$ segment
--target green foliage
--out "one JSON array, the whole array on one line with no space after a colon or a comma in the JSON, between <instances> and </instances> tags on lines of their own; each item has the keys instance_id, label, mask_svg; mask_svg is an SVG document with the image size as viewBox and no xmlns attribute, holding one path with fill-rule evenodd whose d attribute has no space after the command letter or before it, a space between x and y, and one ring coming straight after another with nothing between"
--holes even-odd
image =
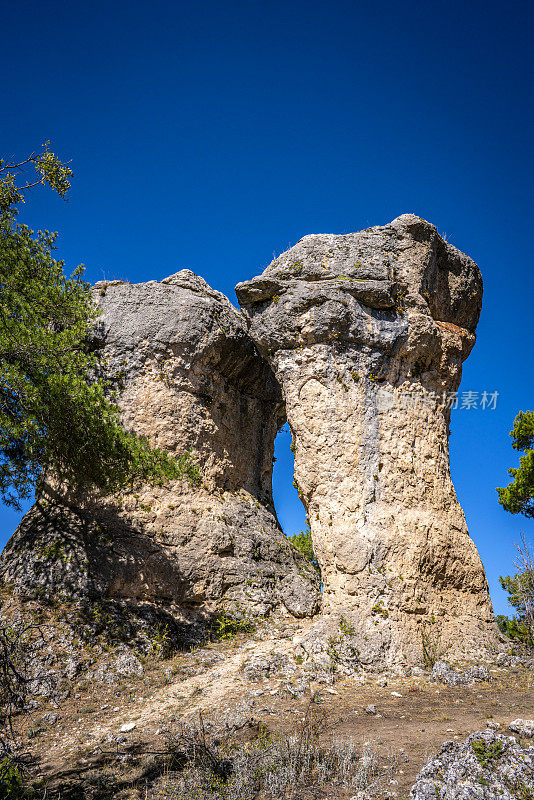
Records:
<instances>
[{"instance_id":1,"label":"green foliage","mask_svg":"<svg viewBox=\"0 0 534 800\"><path fill-rule=\"evenodd\" d=\"M524 573L518 573L514 576L502 576L498 579L502 587L508 594L508 602L522 614L525 594L531 597L534 593L534 575L530 572Z\"/></svg>"},{"instance_id":2,"label":"green foliage","mask_svg":"<svg viewBox=\"0 0 534 800\"><path fill-rule=\"evenodd\" d=\"M513 797L519 800L534 800L534 793L523 781L514 779L514 783L509 785L509 789L513 792Z\"/></svg>"},{"instance_id":3,"label":"green foliage","mask_svg":"<svg viewBox=\"0 0 534 800\"><path fill-rule=\"evenodd\" d=\"M70 187L70 179L73 175L72 170L57 157L49 148L50 142L48 141L43 144L41 153L34 152L23 161L18 163L10 162L0 159L0 213L14 214L17 204L25 202L24 192L40 184L49 186L64 199ZM31 165L35 170L38 176L34 180L30 179L17 186L16 177L23 171L25 167Z\"/></svg>"},{"instance_id":4,"label":"green foliage","mask_svg":"<svg viewBox=\"0 0 534 800\"><path fill-rule=\"evenodd\" d=\"M334 636L330 636L328 640L326 651L329 657L331 666L334 671L337 669L337 665L341 660L340 654L338 648L339 642L338 638Z\"/></svg>"},{"instance_id":5,"label":"green foliage","mask_svg":"<svg viewBox=\"0 0 534 800\"><path fill-rule=\"evenodd\" d=\"M53 257L57 234L44 231L34 232L25 225L17 224L17 215L27 189L38 184L48 184L63 198L70 185L71 170L50 151L47 143L42 151L17 165L0 160L0 499L9 505L20 507L20 499L29 497L44 474L49 473L73 487L113 494L145 482L158 483L183 476L197 484L201 476L188 453L178 459L149 445L148 441L125 430L120 423L116 394L120 386L120 375L103 377L106 368L98 354L90 349L91 333L98 313L91 298L89 284L83 280L83 267L77 267L69 278L64 272L65 264ZM37 171L38 179L17 187L17 174L26 164Z\"/></svg>"},{"instance_id":6,"label":"green foliage","mask_svg":"<svg viewBox=\"0 0 534 800\"><path fill-rule=\"evenodd\" d=\"M399 290L396 297L395 302L395 307L398 314L404 314L406 308L405 301L407 293L407 290Z\"/></svg>"},{"instance_id":7,"label":"green foliage","mask_svg":"<svg viewBox=\"0 0 534 800\"><path fill-rule=\"evenodd\" d=\"M168 625L164 625L160 623L158 625L151 644L151 654L156 661L166 657L172 650L170 633L169 630Z\"/></svg>"},{"instance_id":8,"label":"green foliage","mask_svg":"<svg viewBox=\"0 0 534 800\"><path fill-rule=\"evenodd\" d=\"M21 800L29 795L25 788L26 766L29 756L21 748L21 741L13 727L13 719L27 708L27 701L32 692L32 682L47 684L50 689L53 685L53 677L43 671L40 661L44 643L41 631L38 625L20 620L9 625L0 620L0 800Z\"/></svg>"},{"instance_id":9,"label":"green foliage","mask_svg":"<svg viewBox=\"0 0 534 800\"><path fill-rule=\"evenodd\" d=\"M520 622L517 618L504 615L497 615L496 621L501 632L511 639L513 641L518 641L528 646L532 646L534 644L528 627L524 622ZM500 578L501 584L502 586L502 581L507 579Z\"/></svg>"},{"instance_id":10,"label":"green foliage","mask_svg":"<svg viewBox=\"0 0 534 800\"><path fill-rule=\"evenodd\" d=\"M499 501L503 508L511 513L521 513L528 517L534 517L534 411L521 412L514 419L514 426L510 434L514 440L512 445L514 449L524 452L519 461L519 467L507 470L514 480L506 487L497 489Z\"/></svg>"},{"instance_id":11,"label":"green foliage","mask_svg":"<svg viewBox=\"0 0 534 800\"><path fill-rule=\"evenodd\" d=\"M483 740L472 740L471 745L472 749L482 767L492 769L495 765L497 761L504 753L506 748L501 742L497 741L491 743L487 743Z\"/></svg>"},{"instance_id":12,"label":"green foliage","mask_svg":"<svg viewBox=\"0 0 534 800\"><path fill-rule=\"evenodd\" d=\"M308 559L318 573L320 574L320 567L314 552L309 520L306 520L306 530L288 537L289 540L292 546Z\"/></svg>"},{"instance_id":13,"label":"green foliage","mask_svg":"<svg viewBox=\"0 0 534 800\"><path fill-rule=\"evenodd\" d=\"M18 763L12 758L7 756L0 761L0 800L22 800L26 795L22 771Z\"/></svg>"},{"instance_id":14,"label":"green foliage","mask_svg":"<svg viewBox=\"0 0 534 800\"><path fill-rule=\"evenodd\" d=\"M435 663L440 659L443 654L443 650L441 646L441 631L434 626L435 622L433 616L429 623L422 623L420 631L421 635L422 653L423 663L426 669L432 669Z\"/></svg>"},{"instance_id":15,"label":"green foliage","mask_svg":"<svg viewBox=\"0 0 534 800\"><path fill-rule=\"evenodd\" d=\"M332 736L326 714L318 705L320 697L316 693L311 698L302 721L295 723L289 735L272 733L262 724L249 720L248 730L256 730L256 735L244 741L228 735L228 727L207 732L201 716L199 725L184 724L167 741L167 760L174 760L178 768L174 775L167 774L153 786L152 796L167 800L255 800L259 798L293 798L314 797L322 792L322 787L335 787L339 796L348 796L358 791L375 786L379 775L379 766L376 752L367 745L361 750L354 742Z\"/></svg>"},{"instance_id":16,"label":"green foliage","mask_svg":"<svg viewBox=\"0 0 534 800\"><path fill-rule=\"evenodd\" d=\"M60 539L55 539L49 544L40 548L39 553L40 557L48 561L55 561L60 560L66 563L70 558L65 551L64 542Z\"/></svg>"},{"instance_id":17,"label":"green foliage","mask_svg":"<svg viewBox=\"0 0 534 800\"><path fill-rule=\"evenodd\" d=\"M256 622L250 618L242 618L231 615L223 611L217 614L213 622L211 630L211 638L214 640L226 640L231 639L240 634L244 634L248 635L254 633L256 629Z\"/></svg>"},{"instance_id":18,"label":"green foliage","mask_svg":"<svg viewBox=\"0 0 534 800\"><path fill-rule=\"evenodd\" d=\"M378 602L373 605L372 609L372 613L374 614L378 614L384 618L384 619L388 618L389 614L388 610L383 606L381 602Z\"/></svg>"},{"instance_id":19,"label":"green foliage","mask_svg":"<svg viewBox=\"0 0 534 800\"><path fill-rule=\"evenodd\" d=\"M344 616L341 616L339 620L339 627L341 634L348 636L352 636L356 635L356 630L353 624L349 623Z\"/></svg>"},{"instance_id":20,"label":"green foliage","mask_svg":"<svg viewBox=\"0 0 534 800\"><path fill-rule=\"evenodd\" d=\"M501 615L496 619L501 631L511 638L519 641L528 646L534 645L533 636L531 625L532 607L534 603L534 574L530 569L517 572L514 576L502 576L498 579L502 587L508 594L508 603L517 610L516 617L511 618Z\"/></svg>"}]
</instances>

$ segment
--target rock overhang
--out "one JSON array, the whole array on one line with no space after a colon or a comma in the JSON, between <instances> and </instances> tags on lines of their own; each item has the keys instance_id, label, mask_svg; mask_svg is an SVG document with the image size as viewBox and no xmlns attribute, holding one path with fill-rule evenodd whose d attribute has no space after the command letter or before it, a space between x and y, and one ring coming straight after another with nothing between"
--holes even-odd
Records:
<instances>
[{"instance_id":1,"label":"rock overhang","mask_svg":"<svg viewBox=\"0 0 534 800\"><path fill-rule=\"evenodd\" d=\"M189 371L199 364L207 372L211 370L220 374L246 394L280 402L280 389L269 366L261 357L248 333L245 319L223 294L211 288L205 280L188 269L184 269L162 280L131 284L124 282L101 282L93 288L93 295L100 310L95 332L95 346L109 349L115 364L122 360L122 368L129 374L142 368L149 356L164 360L171 354L177 366Z\"/></svg>"},{"instance_id":2,"label":"rock overhang","mask_svg":"<svg viewBox=\"0 0 534 800\"><path fill-rule=\"evenodd\" d=\"M473 334L479 317L482 298L482 281L479 269L474 261L445 241L433 225L412 214L404 214L385 226L377 226L352 234L317 234L306 236L277 258L257 278L237 284L236 295L252 326L260 319L255 337L261 348L273 349L278 334L281 347L299 346L305 341L331 340L334 336L356 342L362 339L361 329L371 317L376 323L373 328L383 330L385 345L390 339L388 331L402 317L419 315L452 324ZM300 318L307 333L305 337L298 337ZM294 336L288 329L288 319L294 320Z\"/></svg>"}]
</instances>

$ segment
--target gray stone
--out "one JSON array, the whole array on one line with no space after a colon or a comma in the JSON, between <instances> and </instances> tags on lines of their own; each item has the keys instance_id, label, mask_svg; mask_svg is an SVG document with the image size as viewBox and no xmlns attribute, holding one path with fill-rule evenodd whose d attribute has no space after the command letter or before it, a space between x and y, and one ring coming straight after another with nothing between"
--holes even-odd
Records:
<instances>
[{"instance_id":1,"label":"gray stone","mask_svg":"<svg viewBox=\"0 0 534 800\"><path fill-rule=\"evenodd\" d=\"M358 647L359 642L357 636L356 631L349 627L345 627L342 623L328 618L320 621L312 627L298 643L295 650L295 655L304 657L309 660L319 669L349 675L361 671L361 662Z\"/></svg>"},{"instance_id":2,"label":"gray stone","mask_svg":"<svg viewBox=\"0 0 534 800\"><path fill-rule=\"evenodd\" d=\"M67 659L63 671L64 676L69 680L73 680L79 675L82 670L83 666L83 662L72 656Z\"/></svg>"},{"instance_id":3,"label":"gray stone","mask_svg":"<svg viewBox=\"0 0 534 800\"><path fill-rule=\"evenodd\" d=\"M450 685L459 685L465 683L462 676L459 672L453 670L446 662L440 660L436 661L432 669L431 678L436 681Z\"/></svg>"},{"instance_id":4,"label":"gray stone","mask_svg":"<svg viewBox=\"0 0 534 800\"><path fill-rule=\"evenodd\" d=\"M513 732L523 737L530 738L534 735L534 720L526 720L518 718L511 722L508 728Z\"/></svg>"},{"instance_id":5,"label":"gray stone","mask_svg":"<svg viewBox=\"0 0 534 800\"><path fill-rule=\"evenodd\" d=\"M299 574L291 573L283 578L279 585L279 596L287 610L294 616L298 618L308 617L313 615L319 611L320 607L320 596L317 592L316 585L311 583L308 575L305 577Z\"/></svg>"},{"instance_id":6,"label":"gray stone","mask_svg":"<svg viewBox=\"0 0 534 800\"><path fill-rule=\"evenodd\" d=\"M136 728L136 723L134 722L130 722L122 725L121 726L120 730L122 733L129 732Z\"/></svg>"},{"instance_id":7,"label":"gray stone","mask_svg":"<svg viewBox=\"0 0 534 800\"><path fill-rule=\"evenodd\" d=\"M100 683L104 683L108 685L115 685L119 682L119 678L109 664L99 664L92 673L88 675L88 678L96 681Z\"/></svg>"},{"instance_id":8,"label":"gray stone","mask_svg":"<svg viewBox=\"0 0 534 800\"><path fill-rule=\"evenodd\" d=\"M143 675L144 670L142 665L138 658L131 653L125 653L118 656L115 661L114 669L117 674L123 676L135 676L139 677Z\"/></svg>"},{"instance_id":9,"label":"gray stone","mask_svg":"<svg viewBox=\"0 0 534 800\"><path fill-rule=\"evenodd\" d=\"M467 685L473 683L491 680L491 675L487 667L483 665L475 665L462 672L457 671L451 668L450 665L443 661L437 661L434 665L431 675L432 679L451 686Z\"/></svg>"},{"instance_id":10,"label":"gray stone","mask_svg":"<svg viewBox=\"0 0 534 800\"><path fill-rule=\"evenodd\" d=\"M521 657L507 653L500 653L497 655L496 662L497 666L502 667L510 667L514 668L518 666L522 663L523 659Z\"/></svg>"},{"instance_id":11,"label":"gray stone","mask_svg":"<svg viewBox=\"0 0 534 800\"><path fill-rule=\"evenodd\" d=\"M267 678L273 675L281 673L289 665L289 657L274 651L266 655L256 655L245 661L243 668L244 675L250 680L258 680L262 678Z\"/></svg>"},{"instance_id":12,"label":"gray stone","mask_svg":"<svg viewBox=\"0 0 534 800\"><path fill-rule=\"evenodd\" d=\"M410 800L515 800L532 796L534 789L534 746L527 749L521 748L513 737L506 737L489 730L474 733L463 743L446 742L436 756L430 760L420 772L410 793Z\"/></svg>"},{"instance_id":13,"label":"gray stone","mask_svg":"<svg viewBox=\"0 0 534 800\"><path fill-rule=\"evenodd\" d=\"M120 630L124 640L148 652L163 646L161 631L170 631L177 647L190 641L222 611L245 618L265 615L283 606L296 617L314 616L323 605L323 616L298 646L300 654L329 675L420 664L424 645L448 656L483 660L503 646L495 623L484 571L451 483L448 450L451 394L459 387L463 362L473 347L482 298L482 281L477 264L440 237L433 225L409 213L385 225L342 236L327 234L307 236L269 265L263 274L235 288L244 313L187 269L163 280L133 285L120 281L101 282L93 288L101 313L90 344L103 355L108 370L125 374L119 401L124 423L170 453L189 454L201 477L105 499L77 495L49 480L46 490L23 520L0 557L0 577L23 597L60 599L86 610L100 604L89 633L95 638L105 629ZM316 571L284 538L274 511L271 485L274 436L287 417L293 435L296 485L307 512L325 591L322 600ZM489 679L480 667L467 673L442 672L458 683Z\"/></svg>"},{"instance_id":14,"label":"gray stone","mask_svg":"<svg viewBox=\"0 0 534 800\"><path fill-rule=\"evenodd\" d=\"M465 670L463 674L468 683L479 682L486 682L491 680L492 678L488 668L484 665L475 665Z\"/></svg>"}]
</instances>

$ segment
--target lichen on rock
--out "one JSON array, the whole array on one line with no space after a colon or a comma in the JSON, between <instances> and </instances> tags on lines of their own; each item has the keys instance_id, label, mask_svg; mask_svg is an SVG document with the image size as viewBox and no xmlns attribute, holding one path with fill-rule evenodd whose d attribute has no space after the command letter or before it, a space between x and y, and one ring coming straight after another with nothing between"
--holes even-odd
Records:
<instances>
[{"instance_id":1,"label":"lichen on rock","mask_svg":"<svg viewBox=\"0 0 534 800\"><path fill-rule=\"evenodd\" d=\"M439 753L424 766L410 792L410 800L468 800L521 800L532 796L534 789L534 747L522 748L513 737L504 736L491 731L473 732L464 743L445 742Z\"/></svg>"}]
</instances>

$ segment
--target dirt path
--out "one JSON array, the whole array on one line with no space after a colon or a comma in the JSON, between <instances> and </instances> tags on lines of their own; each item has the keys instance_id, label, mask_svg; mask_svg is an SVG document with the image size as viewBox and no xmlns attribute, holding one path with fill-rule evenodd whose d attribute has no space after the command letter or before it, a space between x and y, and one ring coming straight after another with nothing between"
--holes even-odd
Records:
<instances>
[{"instance_id":1,"label":"dirt path","mask_svg":"<svg viewBox=\"0 0 534 800\"><path fill-rule=\"evenodd\" d=\"M372 742L381 758L396 762L386 796L406 799L420 767L447 739L462 740L470 733L485 728L488 721L499 724L504 733L513 718L534 718L533 674L523 668L512 670L493 669L493 678L490 682L452 688L436 684L422 678L388 677L380 680L387 685L377 685L377 677L368 676L363 684L360 678L348 677L337 679L333 685L315 682L296 697L286 691L287 679L276 675L253 682L243 672L243 664L250 659L267 659L273 651L289 658L294 650L293 639L265 632L263 638L247 642L220 643L206 651L218 661L194 676L172 676L162 685L154 685L153 678L162 675L162 665L138 680L107 688L92 684L84 695L74 696L58 710L59 720L47 731L33 739L35 752L40 757L43 774L50 776L75 764L88 764L104 749L116 746L117 737L122 748L140 746L161 749L165 732L178 722L196 716L200 710L207 720L216 716L219 720L252 717L275 731L294 731L304 714L312 693L335 726L336 736L351 738L359 743ZM368 705L375 705L375 713L366 713ZM129 730L120 730L126 725L134 726Z\"/></svg>"}]
</instances>

